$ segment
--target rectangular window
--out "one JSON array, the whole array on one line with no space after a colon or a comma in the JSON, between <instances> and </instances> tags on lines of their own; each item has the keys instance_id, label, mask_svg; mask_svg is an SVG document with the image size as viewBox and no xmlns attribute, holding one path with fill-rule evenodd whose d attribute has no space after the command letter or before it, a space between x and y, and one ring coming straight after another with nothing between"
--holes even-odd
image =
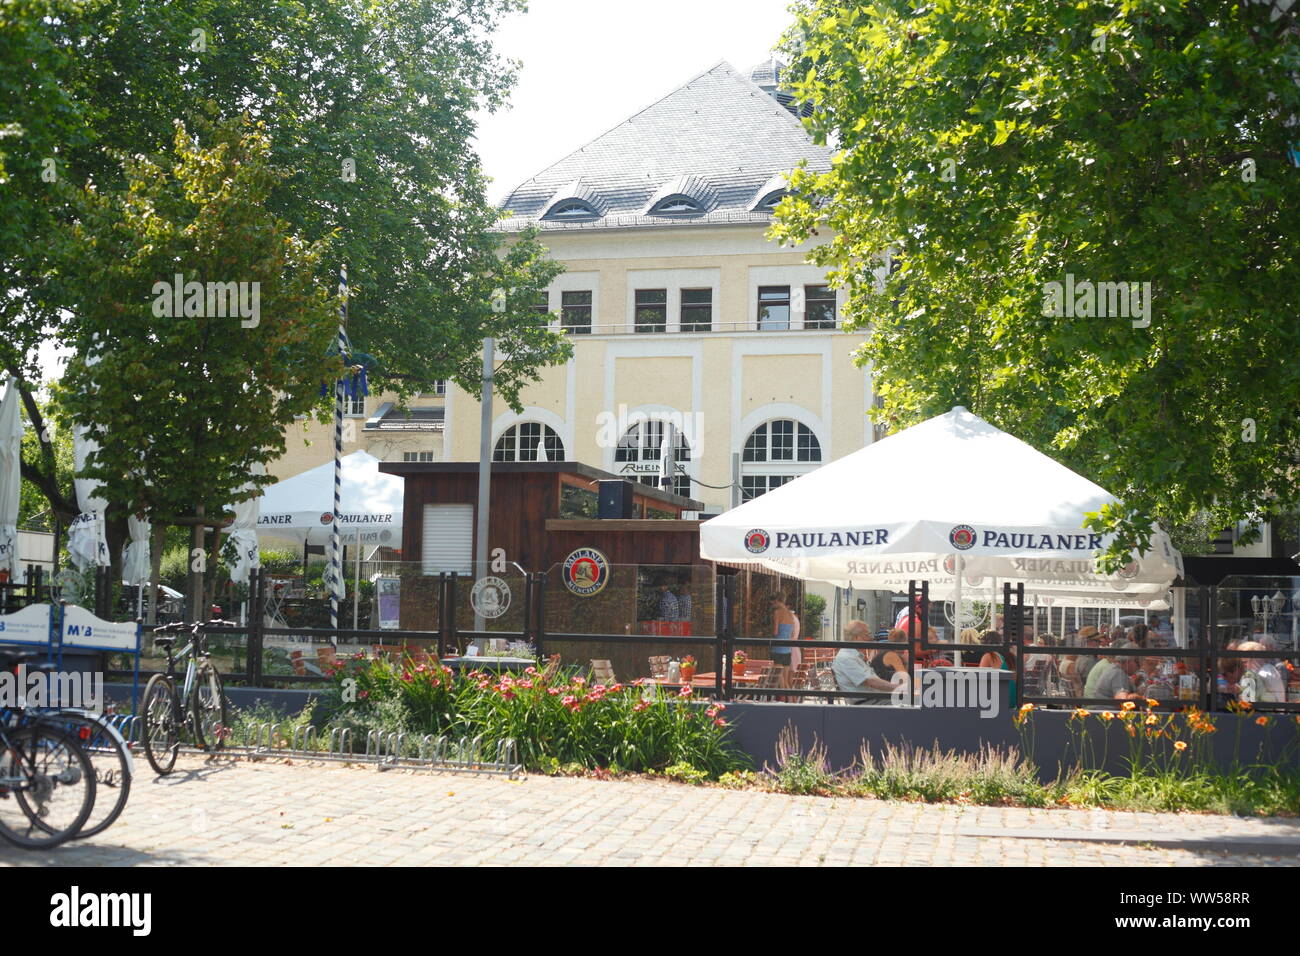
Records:
<instances>
[{"instance_id":1,"label":"rectangular window","mask_svg":"<svg viewBox=\"0 0 1300 956\"><path fill-rule=\"evenodd\" d=\"M403 462L431 462L436 461L434 451L421 451L419 452L403 452Z\"/></svg>"},{"instance_id":2,"label":"rectangular window","mask_svg":"<svg viewBox=\"0 0 1300 956\"><path fill-rule=\"evenodd\" d=\"M682 289L681 294L681 320L680 327L682 332L693 332L710 331L712 327L712 289Z\"/></svg>"},{"instance_id":3,"label":"rectangular window","mask_svg":"<svg viewBox=\"0 0 1300 956\"><path fill-rule=\"evenodd\" d=\"M424 574L433 574L442 571L456 571L462 574L471 574L473 562L473 516L474 506L469 504L425 504L423 510L422 543L422 569Z\"/></svg>"},{"instance_id":4,"label":"rectangular window","mask_svg":"<svg viewBox=\"0 0 1300 956\"><path fill-rule=\"evenodd\" d=\"M836 328L836 299L834 291L824 284L814 286L805 286L805 306L804 329L827 329L832 330Z\"/></svg>"},{"instance_id":5,"label":"rectangular window","mask_svg":"<svg viewBox=\"0 0 1300 956\"><path fill-rule=\"evenodd\" d=\"M446 396L447 380L435 380L433 394L437 396Z\"/></svg>"},{"instance_id":6,"label":"rectangular window","mask_svg":"<svg viewBox=\"0 0 1300 956\"><path fill-rule=\"evenodd\" d=\"M544 291L539 293L531 305L531 311L544 319L549 316L549 298L547 293Z\"/></svg>"},{"instance_id":7,"label":"rectangular window","mask_svg":"<svg viewBox=\"0 0 1300 956\"><path fill-rule=\"evenodd\" d=\"M592 291L567 291L562 293L562 328L572 334L590 334L592 322Z\"/></svg>"},{"instance_id":8,"label":"rectangular window","mask_svg":"<svg viewBox=\"0 0 1300 956\"><path fill-rule=\"evenodd\" d=\"M786 419L781 419L770 422L771 437L770 442L770 461L794 461L794 421Z\"/></svg>"},{"instance_id":9,"label":"rectangular window","mask_svg":"<svg viewBox=\"0 0 1300 956\"><path fill-rule=\"evenodd\" d=\"M667 319L667 293L665 289L635 291L635 333L662 333L666 331Z\"/></svg>"},{"instance_id":10,"label":"rectangular window","mask_svg":"<svg viewBox=\"0 0 1300 956\"><path fill-rule=\"evenodd\" d=\"M347 417L366 417L365 400L365 396L359 396L351 398L344 395L344 412Z\"/></svg>"},{"instance_id":11,"label":"rectangular window","mask_svg":"<svg viewBox=\"0 0 1300 956\"><path fill-rule=\"evenodd\" d=\"M758 288L758 329L763 330L788 330L790 326L790 286Z\"/></svg>"},{"instance_id":12,"label":"rectangular window","mask_svg":"<svg viewBox=\"0 0 1300 956\"><path fill-rule=\"evenodd\" d=\"M790 481L795 476L783 475L746 475L741 478L742 501L751 500Z\"/></svg>"}]
</instances>

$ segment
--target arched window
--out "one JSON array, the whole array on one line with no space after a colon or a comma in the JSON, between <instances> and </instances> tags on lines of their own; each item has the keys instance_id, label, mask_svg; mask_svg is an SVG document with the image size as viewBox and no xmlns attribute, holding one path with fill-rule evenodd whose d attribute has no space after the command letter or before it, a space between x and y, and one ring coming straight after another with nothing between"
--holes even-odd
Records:
<instances>
[{"instance_id":1,"label":"arched window","mask_svg":"<svg viewBox=\"0 0 1300 956\"><path fill-rule=\"evenodd\" d=\"M622 435L615 452L615 472L654 487L660 487L659 480L660 460L666 425L664 420L653 419L634 424ZM671 492L690 498L691 480L685 469L691 458L690 446L681 430L676 430L674 446L675 473Z\"/></svg>"},{"instance_id":2,"label":"arched window","mask_svg":"<svg viewBox=\"0 0 1300 956\"><path fill-rule=\"evenodd\" d=\"M742 501L755 498L817 467L823 461L820 445L812 430L805 425L790 419L775 419L759 426L749 435L743 448L741 468Z\"/></svg>"},{"instance_id":3,"label":"arched window","mask_svg":"<svg viewBox=\"0 0 1300 956\"><path fill-rule=\"evenodd\" d=\"M546 213L544 218L551 219L582 219L598 217L598 212L588 203L579 199L568 199L560 202L552 206Z\"/></svg>"},{"instance_id":4,"label":"arched window","mask_svg":"<svg viewBox=\"0 0 1300 956\"><path fill-rule=\"evenodd\" d=\"M768 193L758 200L754 208L759 211L773 211L788 192L784 189L777 189Z\"/></svg>"},{"instance_id":5,"label":"arched window","mask_svg":"<svg viewBox=\"0 0 1300 956\"><path fill-rule=\"evenodd\" d=\"M522 422L507 429L498 440L494 448L493 460L503 462L565 461L563 444L558 434L549 426L536 422Z\"/></svg>"},{"instance_id":6,"label":"arched window","mask_svg":"<svg viewBox=\"0 0 1300 956\"><path fill-rule=\"evenodd\" d=\"M665 198L654 205L650 211L650 215L688 215L701 213L703 209L697 201L688 196L678 194Z\"/></svg>"}]
</instances>

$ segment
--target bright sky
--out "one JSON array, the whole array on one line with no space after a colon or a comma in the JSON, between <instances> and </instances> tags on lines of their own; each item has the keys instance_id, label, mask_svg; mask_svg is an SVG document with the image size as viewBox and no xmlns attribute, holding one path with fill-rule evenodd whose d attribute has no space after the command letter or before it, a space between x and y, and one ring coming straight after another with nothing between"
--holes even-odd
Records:
<instances>
[{"instance_id":1,"label":"bright sky","mask_svg":"<svg viewBox=\"0 0 1300 956\"><path fill-rule=\"evenodd\" d=\"M494 38L499 54L523 63L507 109L481 117L477 146L488 175L493 178L488 195L497 202L516 186L723 59L742 72L765 59L793 18L787 11L788 0L530 0L528 12L509 18Z\"/></svg>"}]
</instances>

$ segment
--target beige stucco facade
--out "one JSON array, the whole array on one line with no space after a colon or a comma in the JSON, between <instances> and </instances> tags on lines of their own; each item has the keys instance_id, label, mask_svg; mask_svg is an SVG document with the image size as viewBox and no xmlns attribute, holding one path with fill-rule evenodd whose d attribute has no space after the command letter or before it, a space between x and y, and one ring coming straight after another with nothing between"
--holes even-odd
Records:
<instances>
[{"instance_id":1,"label":"beige stucco facade","mask_svg":"<svg viewBox=\"0 0 1300 956\"><path fill-rule=\"evenodd\" d=\"M385 393L367 396L363 402L364 414L350 414L344 418L343 449L345 455L361 449L382 460L403 460L405 454L426 453L435 461L444 460L443 432L439 429L382 430L366 427L386 404L398 402L396 395ZM333 422L320 423L314 418L300 418L285 431L286 452L268 467L268 471L276 477L283 478L298 474L333 459ZM445 403L445 396L428 394L408 401L408 407L442 407Z\"/></svg>"},{"instance_id":2,"label":"beige stucco facade","mask_svg":"<svg viewBox=\"0 0 1300 956\"><path fill-rule=\"evenodd\" d=\"M592 334L571 334L576 354L567 364L545 371L542 381L522 391L523 412L518 415L499 399L493 407L492 444L514 425L535 421L557 433L567 458L619 473L626 464L616 460L616 442L638 415L671 421L686 435L691 460L681 466L692 479L690 494L716 512L732 506L736 456L757 427L776 419L797 421L815 434L822 464L861 448L873 435L867 412L873 399L868 374L852 362L862 334L805 329L798 299L804 286L825 284L824 272L806 263L807 248L783 248L767 239L763 227L743 226L549 232L542 238L566 271L549 287L548 302L557 329L565 292L591 292ZM477 460L480 416L477 397L453 387L448 388L445 460ZM789 331L758 330L758 287L791 287L793 297ZM679 331L680 289L712 289L712 331ZM667 332L634 332L635 294L644 289L667 290ZM797 474L815 467L815 463L741 464L741 473Z\"/></svg>"}]
</instances>

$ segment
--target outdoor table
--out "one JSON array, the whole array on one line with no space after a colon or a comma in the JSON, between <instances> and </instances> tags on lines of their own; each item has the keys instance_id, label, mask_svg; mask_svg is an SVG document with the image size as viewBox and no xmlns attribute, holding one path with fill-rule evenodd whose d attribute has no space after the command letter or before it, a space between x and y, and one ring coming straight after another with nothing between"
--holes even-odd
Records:
<instances>
[{"instance_id":1,"label":"outdoor table","mask_svg":"<svg viewBox=\"0 0 1300 956\"><path fill-rule=\"evenodd\" d=\"M466 670L479 669L487 671L515 671L537 666L537 660L526 658L491 656L463 656L442 658L442 663L455 670Z\"/></svg>"},{"instance_id":2,"label":"outdoor table","mask_svg":"<svg viewBox=\"0 0 1300 956\"><path fill-rule=\"evenodd\" d=\"M716 672L696 672L691 683L692 687L709 689L716 687ZM761 679L759 675L750 675L733 675L733 686L750 685L756 685ZM661 686L679 687L685 686L685 682L678 680L674 681L664 677L650 677L650 681Z\"/></svg>"}]
</instances>

